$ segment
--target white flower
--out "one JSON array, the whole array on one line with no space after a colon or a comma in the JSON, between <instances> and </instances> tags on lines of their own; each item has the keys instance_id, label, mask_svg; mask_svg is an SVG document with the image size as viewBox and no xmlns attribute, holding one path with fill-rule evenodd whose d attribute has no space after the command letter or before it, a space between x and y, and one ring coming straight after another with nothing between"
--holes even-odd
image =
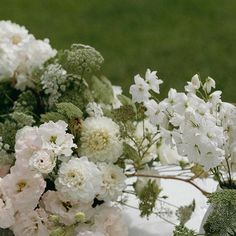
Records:
<instances>
[{"instance_id":1,"label":"white flower","mask_svg":"<svg viewBox=\"0 0 236 236\"><path fill-rule=\"evenodd\" d=\"M39 134L41 138L43 143L42 146L43 149L50 150L54 152L56 156L64 155L65 156L71 156L72 152L72 148L76 147L76 146L73 142L73 135L66 133L67 127L68 126L65 122L60 120L56 122L50 121L41 125L40 126L38 130L39 130Z\"/></svg>"},{"instance_id":2,"label":"white flower","mask_svg":"<svg viewBox=\"0 0 236 236\"><path fill-rule=\"evenodd\" d=\"M145 81L144 80L140 75L136 75L134 78L135 82L135 84L130 86L130 91L129 91L132 96L133 103L134 102L135 102L139 103L148 101L148 100L151 95L149 92L149 84Z\"/></svg>"},{"instance_id":3,"label":"white flower","mask_svg":"<svg viewBox=\"0 0 236 236\"><path fill-rule=\"evenodd\" d=\"M79 158L73 158L66 163L62 163L58 173L58 177L55 182L57 190L61 192L65 197L73 201L79 201L87 203L92 201L95 197L100 191L101 186L102 182L101 172L98 170L97 166L93 163L88 161L87 157L83 157Z\"/></svg>"},{"instance_id":4,"label":"white flower","mask_svg":"<svg viewBox=\"0 0 236 236\"><path fill-rule=\"evenodd\" d=\"M49 231L47 228L47 214L42 210L44 209L38 209L27 213L22 213L17 215L16 218L16 222L13 226L12 228L15 236L45 236L49 235Z\"/></svg>"},{"instance_id":5,"label":"white flower","mask_svg":"<svg viewBox=\"0 0 236 236\"><path fill-rule=\"evenodd\" d=\"M186 158L182 156L179 155L176 149L176 147L171 147L171 146L164 143L164 142L159 146L158 150L159 158L160 159L160 163L164 165L179 164L179 161L186 161Z\"/></svg>"},{"instance_id":6,"label":"white flower","mask_svg":"<svg viewBox=\"0 0 236 236\"><path fill-rule=\"evenodd\" d=\"M24 212L28 212L32 210L37 206L39 199L44 191L46 184L44 180L41 175L27 169L23 168L19 168L19 166L15 166L11 168L11 173L6 176L2 179L2 186L5 191L7 195L11 200L16 211Z\"/></svg>"},{"instance_id":7,"label":"white flower","mask_svg":"<svg viewBox=\"0 0 236 236\"><path fill-rule=\"evenodd\" d=\"M33 154L29 160L29 166L43 174L47 174L51 172L54 168L56 164L56 160L54 156L50 153L46 151L42 150L41 150L33 153Z\"/></svg>"},{"instance_id":8,"label":"white flower","mask_svg":"<svg viewBox=\"0 0 236 236\"><path fill-rule=\"evenodd\" d=\"M155 92L159 94L160 92L160 90L159 85L163 83L163 81L158 79L157 75L156 74L157 72L156 71L152 71L149 69L148 68L145 75L145 79L149 84L149 88Z\"/></svg>"},{"instance_id":9,"label":"white flower","mask_svg":"<svg viewBox=\"0 0 236 236\"><path fill-rule=\"evenodd\" d=\"M49 213L53 215L59 216L59 222L66 225L71 225L77 222L75 217L77 213L81 212L85 213L86 220L89 220L92 214L92 209L91 204L81 203L78 201L75 202L69 201L62 196L59 192L52 191L48 191L43 195L42 200L42 204L45 210Z\"/></svg>"},{"instance_id":10,"label":"white flower","mask_svg":"<svg viewBox=\"0 0 236 236\"><path fill-rule=\"evenodd\" d=\"M109 118L105 117L89 117L82 123L81 140L81 146L79 150L81 155L87 156L89 160L91 160L95 162L100 161L111 162L115 163L122 153L122 143L119 136L120 134L119 130L119 126Z\"/></svg>"},{"instance_id":11,"label":"white flower","mask_svg":"<svg viewBox=\"0 0 236 236\"><path fill-rule=\"evenodd\" d=\"M42 142L39 135L37 127L30 127L26 126L17 132L16 136L16 140L15 149L16 159L22 159L29 160L29 159L33 154L36 151L40 150L42 146Z\"/></svg>"},{"instance_id":12,"label":"white flower","mask_svg":"<svg viewBox=\"0 0 236 236\"><path fill-rule=\"evenodd\" d=\"M104 234L100 232L86 231L82 231L80 232L75 236L107 236L105 235Z\"/></svg>"},{"instance_id":13,"label":"white flower","mask_svg":"<svg viewBox=\"0 0 236 236\"><path fill-rule=\"evenodd\" d=\"M15 221L14 217L15 211L13 207L13 205L11 199L7 196L1 183L2 179L0 177L0 228L8 228L13 225Z\"/></svg>"},{"instance_id":14,"label":"white flower","mask_svg":"<svg viewBox=\"0 0 236 236\"><path fill-rule=\"evenodd\" d=\"M95 214L94 219L94 226L93 226L96 230L97 231L102 233L106 236L128 236L128 228L124 221L122 214L120 209L116 207L111 207L104 204L96 208L97 210L97 214Z\"/></svg>"},{"instance_id":15,"label":"white flower","mask_svg":"<svg viewBox=\"0 0 236 236\"><path fill-rule=\"evenodd\" d=\"M207 77L207 78L203 86L203 89L208 93L210 93L212 88L215 88L216 84L214 80L210 77Z\"/></svg>"},{"instance_id":16,"label":"white flower","mask_svg":"<svg viewBox=\"0 0 236 236\"><path fill-rule=\"evenodd\" d=\"M189 84L185 86L185 91L191 93L195 93L197 89L198 90L200 88L201 84L201 82L198 75L197 74L193 76L191 82L186 82Z\"/></svg>"},{"instance_id":17,"label":"white flower","mask_svg":"<svg viewBox=\"0 0 236 236\"><path fill-rule=\"evenodd\" d=\"M113 201L117 200L118 196L122 195L122 191L125 189L126 185L125 183L126 177L123 172L121 168L112 164L101 163L100 165L99 163L99 169L101 170L102 176L102 183L101 190L99 194L98 199L108 201Z\"/></svg>"},{"instance_id":18,"label":"white flower","mask_svg":"<svg viewBox=\"0 0 236 236\"><path fill-rule=\"evenodd\" d=\"M103 116L103 112L101 106L98 104L94 102L90 102L86 107L86 111L89 115L91 117L101 117Z\"/></svg>"}]
</instances>

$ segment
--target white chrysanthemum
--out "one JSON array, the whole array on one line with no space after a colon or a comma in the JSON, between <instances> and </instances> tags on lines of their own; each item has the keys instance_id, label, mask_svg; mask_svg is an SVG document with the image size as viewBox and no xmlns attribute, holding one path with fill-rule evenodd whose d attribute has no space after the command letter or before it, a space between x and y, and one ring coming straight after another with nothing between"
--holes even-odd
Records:
<instances>
[{"instance_id":1,"label":"white chrysanthemum","mask_svg":"<svg viewBox=\"0 0 236 236\"><path fill-rule=\"evenodd\" d=\"M66 225L71 225L75 223L76 223L76 216L79 212L83 212L85 215L86 220L90 219L93 213L93 208L92 208L90 203L81 203L78 201L75 202L69 201L62 196L59 192L52 191L48 191L43 195L42 200L42 204L44 209L49 213L53 215L59 216L59 222Z\"/></svg>"},{"instance_id":2,"label":"white chrysanthemum","mask_svg":"<svg viewBox=\"0 0 236 236\"><path fill-rule=\"evenodd\" d=\"M49 231L47 228L47 215L44 211L43 209L39 209L26 213L22 213L17 215L16 218L16 222L13 226L12 229L14 233L15 236L45 236L49 235Z\"/></svg>"},{"instance_id":3,"label":"white chrysanthemum","mask_svg":"<svg viewBox=\"0 0 236 236\"><path fill-rule=\"evenodd\" d=\"M11 168L11 173L6 176L2 179L2 186L5 191L7 195L11 200L16 211L24 212L28 212L32 210L36 207L41 196L44 191L46 184L42 176L41 175L27 169L23 168L19 168L19 166L15 166Z\"/></svg>"},{"instance_id":4,"label":"white chrysanthemum","mask_svg":"<svg viewBox=\"0 0 236 236\"><path fill-rule=\"evenodd\" d=\"M97 208L97 214L95 214L94 219L94 224L93 228L98 232L100 232L107 236L128 236L128 228L124 221L121 210L119 208L115 207L111 207L104 204L98 207Z\"/></svg>"},{"instance_id":5,"label":"white chrysanthemum","mask_svg":"<svg viewBox=\"0 0 236 236\"><path fill-rule=\"evenodd\" d=\"M101 173L97 167L94 163L88 161L87 157L83 157L79 158L73 158L67 163L63 162L58 172L58 177L55 182L57 190L61 192L65 197L73 201L79 201L87 203L92 201L95 197L100 191L102 180Z\"/></svg>"},{"instance_id":6,"label":"white chrysanthemum","mask_svg":"<svg viewBox=\"0 0 236 236\"><path fill-rule=\"evenodd\" d=\"M85 120L82 124L81 139L81 144L80 151L81 155L85 155L91 160L95 162L99 161L112 162L116 162L122 153L122 142L120 141L120 137L119 126L109 118L105 117L90 117Z\"/></svg>"},{"instance_id":7,"label":"white chrysanthemum","mask_svg":"<svg viewBox=\"0 0 236 236\"><path fill-rule=\"evenodd\" d=\"M44 150L40 150L33 153L33 154L29 160L29 166L43 174L47 174L51 172L54 168L56 164L56 159L52 153L50 153Z\"/></svg>"},{"instance_id":8,"label":"white chrysanthemum","mask_svg":"<svg viewBox=\"0 0 236 236\"><path fill-rule=\"evenodd\" d=\"M1 183L2 179L0 177L0 228L8 228L13 225L15 221L14 217L15 211L13 207L13 205L10 198L7 196Z\"/></svg>"},{"instance_id":9,"label":"white chrysanthemum","mask_svg":"<svg viewBox=\"0 0 236 236\"><path fill-rule=\"evenodd\" d=\"M89 115L91 117L99 117L103 116L103 112L101 106L98 104L94 102L90 102L86 107L86 111Z\"/></svg>"},{"instance_id":10,"label":"white chrysanthemum","mask_svg":"<svg viewBox=\"0 0 236 236\"><path fill-rule=\"evenodd\" d=\"M43 142L42 147L44 149L53 151L56 156L62 155L67 156L71 156L72 152L72 148L73 148L77 146L73 143L73 135L66 133L67 127L68 125L63 121L58 121L56 122L50 121L47 123L45 123L39 126L39 134Z\"/></svg>"},{"instance_id":11,"label":"white chrysanthemum","mask_svg":"<svg viewBox=\"0 0 236 236\"><path fill-rule=\"evenodd\" d=\"M100 165L99 163L99 169L101 170L102 176L102 181L103 179L101 190L98 196L98 199L108 201L112 201L117 200L117 199L122 193L126 186L125 182L126 178L121 168L112 164L101 163Z\"/></svg>"}]
</instances>

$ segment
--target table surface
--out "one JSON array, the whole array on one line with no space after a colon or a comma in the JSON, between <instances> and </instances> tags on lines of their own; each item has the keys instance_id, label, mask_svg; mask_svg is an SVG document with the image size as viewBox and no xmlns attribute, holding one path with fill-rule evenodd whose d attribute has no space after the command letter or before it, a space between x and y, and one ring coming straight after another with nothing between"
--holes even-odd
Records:
<instances>
[{"instance_id":1,"label":"table surface","mask_svg":"<svg viewBox=\"0 0 236 236\"><path fill-rule=\"evenodd\" d=\"M195 198L196 204L196 208L191 218L187 223L186 226L198 232L201 222L208 207L207 199L201 192L191 185L180 181L172 180L161 180L161 186L163 190L162 195L167 195L168 197L166 201L177 206L187 205L191 203ZM128 207L124 207L125 215L127 221L129 226L129 236L171 236L173 231L174 226L168 223L161 219L157 216L150 216L149 219L139 217L139 210ZM201 187L210 192L214 192L216 188L217 183L211 179L207 179L201 180L194 180ZM138 200L133 196L129 196L127 204L136 207L138 206ZM177 224L175 217L171 217L168 219ZM173 211L176 208L172 207Z\"/></svg>"}]
</instances>

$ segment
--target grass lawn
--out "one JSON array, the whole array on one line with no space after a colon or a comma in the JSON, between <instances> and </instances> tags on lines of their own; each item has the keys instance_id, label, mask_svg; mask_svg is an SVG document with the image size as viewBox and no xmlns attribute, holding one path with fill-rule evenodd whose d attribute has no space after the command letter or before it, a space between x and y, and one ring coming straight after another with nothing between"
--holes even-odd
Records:
<instances>
[{"instance_id":1,"label":"grass lawn","mask_svg":"<svg viewBox=\"0 0 236 236\"><path fill-rule=\"evenodd\" d=\"M50 38L52 45L57 48L67 48L73 41L92 45L103 54L105 61L103 69L105 74L116 84L121 84L127 91L135 73L144 73L148 67L159 72L159 77L165 81L163 88L165 94L170 87L182 88L186 80L196 73L200 73L203 78L208 75L214 78L218 83L218 88L224 90L224 98L229 101L236 102L236 77L236 1L232 0L223 1L217 0L119 0L68 0L64 1L56 0L0 0L0 19L9 19L25 26L37 37L42 38L46 37Z\"/></svg>"}]
</instances>

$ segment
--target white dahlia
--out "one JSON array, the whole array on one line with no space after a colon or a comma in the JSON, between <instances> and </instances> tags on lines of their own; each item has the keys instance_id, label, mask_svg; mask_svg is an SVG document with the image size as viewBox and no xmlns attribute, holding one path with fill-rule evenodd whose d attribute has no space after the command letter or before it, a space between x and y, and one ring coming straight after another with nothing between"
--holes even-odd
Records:
<instances>
[{"instance_id":1,"label":"white dahlia","mask_svg":"<svg viewBox=\"0 0 236 236\"><path fill-rule=\"evenodd\" d=\"M123 172L121 168L112 164L101 163L99 166L100 171L101 169L102 175L102 181L103 179L101 191L98 197L98 199L108 201L118 200L116 199L121 195L123 190L125 189L126 185L125 183L126 177Z\"/></svg>"},{"instance_id":2,"label":"white dahlia","mask_svg":"<svg viewBox=\"0 0 236 236\"><path fill-rule=\"evenodd\" d=\"M58 173L58 177L55 182L57 190L61 192L65 197L73 201L79 201L87 203L92 201L95 197L100 191L102 180L101 173L97 167L94 163L88 161L87 157L77 158L75 157L70 159L67 164L65 161L61 166Z\"/></svg>"},{"instance_id":3,"label":"white dahlia","mask_svg":"<svg viewBox=\"0 0 236 236\"><path fill-rule=\"evenodd\" d=\"M0 177L0 228L7 228L13 225L15 220L14 219L14 215L15 211L14 210L13 205L10 198L7 196L1 183L2 179Z\"/></svg>"},{"instance_id":4,"label":"white dahlia","mask_svg":"<svg viewBox=\"0 0 236 236\"><path fill-rule=\"evenodd\" d=\"M46 184L41 174L37 174L37 173L28 169L23 168L19 168L19 166L15 166L11 168L11 173L5 176L2 180L2 187L5 191L7 195L11 200L16 211L25 212L27 212L33 210L37 205L39 200L45 189L46 185Z\"/></svg>"},{"instance_id":5,"label":"white dahlia","mask_svg":"<svg viewBox=\"0 0 236 236\"><path fill-rule=\"evenodd\" d=\"M87 156L89 160L96 162L102 161L108 162L112 162L112 163L116 162L119 157L122 153L122 143L120 137L119 126L109 118L105 117L88 117L82 124L81 141L80 154Z\"/></svg>"}]
</instances>

